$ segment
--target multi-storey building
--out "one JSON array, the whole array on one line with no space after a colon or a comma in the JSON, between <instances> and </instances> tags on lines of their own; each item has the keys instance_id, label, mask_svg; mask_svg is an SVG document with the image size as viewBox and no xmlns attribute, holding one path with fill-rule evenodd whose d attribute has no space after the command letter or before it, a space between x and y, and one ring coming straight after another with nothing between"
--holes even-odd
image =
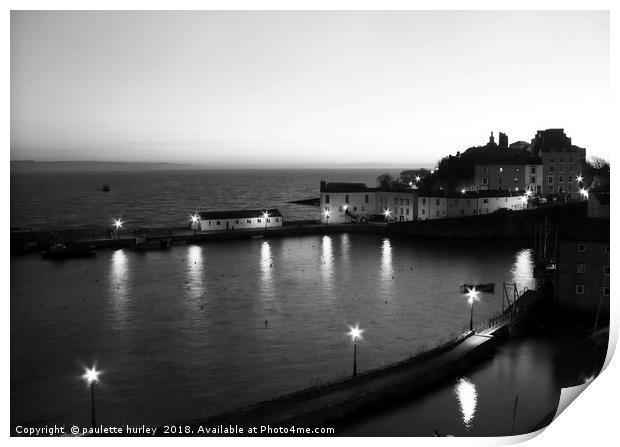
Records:
<instances>
[{"instance_id":1,"label":"multi-storey building","mask_svg":"<svg viewBox=\"0 0 620 447\"><path fill-rule=\"evenodd\" d=\"M348 223L354 221L366 220L372 215L376 213L376 188L370 188L362 183L328 183L322 181L320 187L320 221L325 224L334 223Z\"/></svg>"},{"instance_id":2,"label":"multi-storey building","mask_svg":"<svg viewBox=\"0 0 620 447\"><path fill-rule=\"evenodd\" d=\"M528 189L534 192L540 193L542 188L542 162L540 158L532 157L532 158L501 161L492 161L481 163L475 165L475 188L478 190L507 190L518 191Z\"/></svg>"}]
</instances>

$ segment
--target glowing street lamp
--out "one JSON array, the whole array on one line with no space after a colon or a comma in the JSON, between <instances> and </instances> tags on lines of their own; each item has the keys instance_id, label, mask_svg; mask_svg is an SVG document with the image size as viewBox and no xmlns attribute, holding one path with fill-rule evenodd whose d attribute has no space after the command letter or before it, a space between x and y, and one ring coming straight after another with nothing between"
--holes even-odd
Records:
<instances>
[{"instance_id":1,"label":"glowing street lamp","mask_svg":"<svg viewBox=\"0 0 620 447\"><path fill-rule=\"evenodd\" d=\"M85 368L85 371L82 377L90 388L91 398L91 423L93 430L96 426L95 411L95 401L94 386L98 383L99 379L98 379L101 372L96 370L96 365L91 368Z\"/></svg>"},{"instance_id":2,"label":"glowing street lamp","mask_svg":"<svg viewBox=\"0 0 620 447\"><path fill-rule=\"evenodd\" d=\"M533 193L532 190L528 189L525 194L526 194L526 195L528 198L532 196Z\"/></svg>"},{"instance_id":3,"label":"glowing street lamp","mask_svg":"<svg viewBox=\"0 0 620 447\"><path fill-rule=\"evenodd\" d=\"M588 199L589 195L589 191L584 188L581 188L580 191L579 191L583 199Z\"/></svg>"},{"instance_id":4,"label":"glowing street lamp","mask_svg":"<svg viewBox=\"0 0 620 447\"><path fill-rule=\"evenodd\" d=\"M466 189L462 188L464 189L461 189L461 193L463 196L466 192Z\"/></svg>"},{"instance_id":5,"label":"glowing street lamp","mask_svg":"<svg viewBox=\"0 0 620 447\"><path fill-rule=\"evenodd\" d=\"M583 181L583 177L580 175L579 174L576 178L576 180L579 184L580 183Z\"/></svg>"},{"instance_id":6,"label":"glowing street lamp","mask_svg":"<svg viewBox=\"0 0 620 447\"><path fill-rule=\"evenodd\" d=\"M330 216L330 211L326 209L323 214L324 214L325 218L326 226L328 225L328 220Z\"/></svg>"},{"instance_id":7,"label":"glowing street lamp","mask_svg":"<svg viewBox=\"0 0 620 447\"><path fill-rule=\"evenodd\" d=\"M269 216L268 212L266 210L263 214L263 217L265 221L265 231L267 227L267 220Z\"/></svg>"},{"instance_id":8,"label":"glowing street lamp","mask_svg":"<svg viewBox=\"0 0 620 447\"><path fill-rule=\"evenodd\" d=\"M113 224L115 231L116 239L119 239L119 231L122 229L123 225L124 222L122 221L120 217L117 219L113 219L114 223Z\"/></svg>"},{"instance_id":9,"label":"glowing street lamp","mask_svg":"<svg viewBox=\"0 0 620 447\"><path fill-rule=\"evenodd\" d=\"M389 209L385 209L384 211L385 221L388 222L390 214L391 214L391 211Z\"/></svg>"},{"instance_id":10,"label":"glowing street lamp","mask_svg":"<svg viewBox=\"0 0 620 447\"><path fill-rule=\"evenodd\" d=\"M475 301L479 301L478 295L478 291L476 291L475 287L470 288L472 289L468 289L468 304L469 302L471 308L470 319L470 331L474 332L473 331L473 310Z\"/></svg>"},{"instance_id":11,"label":"glowing street lamp","mask_svg":"<svg viewBox=\"0 0 620 447\"><path fill-rule=\"evenodd\" d=\"M528 196L526 192L526 195L525 195L521 197L521 201L523 206L527 205L528 201Z\"/></svg>"},{"instance_id":12,"label":"glowing street lamp","mask_svg":"<svg viewBox=\"0 0 620 447\"><path fill-rule=\"evenodd\" d=\"M198 228L199 220L199 216L198 214L194 214L192 215L191 216L191 227L194 231L194 235L196 235L196 232Z\"/></svg>"},{"instance_id":13,"label":"glowing street lamp","mask_svg":"<svg viewBox=\"0 0 620 447\"><path fill-rule=\"evenodd\" d=\"M349 325L349 330L348 334L351 338L353 342L354 346L353 367L353 377L357 376L357 340L362 339L361 335L364 330L359 328L359 325L356 323L355 327Z\"/></svg>"},{"instance_id":14,"label":"glowing street lamp","mask_svg":"<svg viewBox=\"0 0 620 447\"><path fill-rule=\"evenodd\" d=\"M422 179L421 178L419 175L415 177L415 181L418 182Z\"/></svg>"}]
</instances>

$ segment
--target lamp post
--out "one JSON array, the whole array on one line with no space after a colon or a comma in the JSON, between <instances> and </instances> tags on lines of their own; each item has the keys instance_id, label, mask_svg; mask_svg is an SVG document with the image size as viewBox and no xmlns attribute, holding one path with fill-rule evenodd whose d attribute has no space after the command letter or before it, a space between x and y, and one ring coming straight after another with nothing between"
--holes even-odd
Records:
<instances>
[{"instance_id":1,"label":"lamp post","mask_svg":"<svg viewBox=\"0 0 620 447\"><path fill-rule=\"evenodd\" d=\"M385 209L384 212L385 219L386 223L388 222L390 214L391 214L391 211L389 209Z\"/></svg>"},{"instance_id":2,"label":"lamp post","mask_svg":"<svg viewBox=\"0 0 620 447\"><path fill-rule=\"evenodd\" d=\"M348 334L352 339L354 348L353 363L353 377L357 376L357 340L362 338L361 335L364 329L360 329L358 324L356 324L355 327L349 325L349 330Z\"/></svg>"},{"instance_id":3,"label":"lamp post","mask_svg":"<svg viewBox=\"0 0 620 447\"><path fill-rule=\"evenodd\" d=\"M589 195L589 191L584 188L581 188L579 192L580 192L581 197L584 199L588 199Z\"/></svg>"},{"instance_id":4,"label":"lamp post","mask_svg":"<svg viewBox=\"0 0 620 447\"><path fill-rule=\"evenodd\" d=\"M264 228L266 232L267 224L267 220L269 216L268 212L266 210L263 214L263 217L265 221L265 224Z\"/></svg>"},{"instance_id":5,"label":"lamp post","mask_svg":"<svg viewBox=\"0 0 620 447\"><path fill-rule=\"evenodd\" d=\"M95 397L94 390L95 386L98 382L98 378L101 372L96 370L96 365L91 368L85 368L85 371L82 377L90 388L91 400L91 425L94 430L96 425L95 410Z\"/></svg>"},{"instance_id":6,"label":"lamp post","mask_svg":"<svg viewBox=\"0 0 620 447\"><path fill-rule=\"evenodd\" d=\"M197 229L199 222L199 216L196 214L195 214L191 216L191 228L193 229L194 233L194 235L196 235Z\"/></svg>"},{"instance_id":7,"label":"lamp post","mask_svg":"<svg viewBox=\"0 0 620 447\"><path fill-rule=\"evenodd\" d=\"M327 227L328 223L328 220L330 215L330 211L326 209L324 212L325 219L326 225Z\"/></svg>"},{"instance_id":8,"label":"lamp post","mask_svg":"<svg viewBox=\"0 0 620 447\"><path fill-rule=\"evenodd\" d=\"M470 331L473 332L473 312L474 304L478 299L478 291L476 291L475 287L472 287L472 288L468 290L468 301L470 305Z\"/></svg>"},{"instance_id":9,"label":"lamp post","mask_svg":"<svg viewBox=\"0 0 620 447\"><path fill-rule=\"evenodd\" d=\"M117 240L120 239L119 232L122 228L124 222L122 221L120 217L117 219L113 219L114 222L113 225L115 228L115 235Z\"/></svg>"}]
</instances>

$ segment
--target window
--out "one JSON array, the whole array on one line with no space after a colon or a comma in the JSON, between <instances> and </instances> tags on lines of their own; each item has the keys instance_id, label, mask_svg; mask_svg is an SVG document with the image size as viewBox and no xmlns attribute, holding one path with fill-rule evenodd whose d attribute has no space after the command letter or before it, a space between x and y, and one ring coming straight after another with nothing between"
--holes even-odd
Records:
<instances>
[{"instance_id":1,"label":"window","mask_svg":"<svg viewBox=\"0 0 620 447\"><path fill-rule=\"evenodd\" d=\"M220 221L218 221L220 220L216 221L216 225L220 225Z\"/></svg>"},{"instance_id":2,"label":"window","mask_svg":"<svg viewBox=\"0 0 620 447\"><path fill-rule=\"evenodd\" d=\"M553 176L548 176L548 183L551 184L553 183Z\"/></svg>"},{"instance_id":3,"label":"window","mask_svg":"<svg viewBox=\"0 0 620 447\"><path fill-rule=\"evenodd\" d=\"M235 224L239 224L241 222L239 220L235 220Z\"/></svg>"},{"instance_id":4,"label":"window","mask_svg":"<svg viewBox=\"0 0 620 447\"><path fill-rule=\"evenodd\" d=\"M488 198L483 198L483 202L484 204L488 204Z\"/></svg>"},{"instance_id":5,"label":"window","mask_svg":"<svg viewBox=\"0 0 620 447\"><path fill-rule=\"evenodd\" d=\"M400 208L400 215L403 215L404 213L404 209L402 208Z\"/></svg>"},{"instance_id":6,"label":"window","mask_svg":"<svg viewBox=\"0 0 620 447\"><path fill-rule=\"evenodd\" d=\"M576 285L576 294L581 295L583 295L585 291L585 286L583 285Z\"/></svg>"},{"instance_id":7,"label":"window","mask_svg":"<svg viewBox=\"0 0 620 447\"><path fill-rule=\"evenodd\" d=\"M574 180L572 180L572 176L568 176L568 183L570 183Z\"/></svg>"},{"instance_id":8,"label":"window","mask_svg":"<svg viewBox=\"0 0 620 447\"><path fill-rule=\"evenodd\" d=\"M553 163L554 162L554 158L550 158L550 163Z\"/></svg>"},{"instance_id":9,"label":"window","mask_svg":"<svg viewBox=\"0 0 620 447\"><path fill-rule=\"evenodd\" d=\"M610 287L604 287L603 290L603 295L606 296L610 296Z\"/></svg>"},{"instance_id":10,"label":"window","mask_svg":"<svg viewBox=\"0 0 620 447\"><path fill-rule=\"evenodd\" d=\"M503 167L500 167L499 169L499 173L502 173L503 171Z\"/></svg>"},{"instance_id":11,"label":"window","mask_svg":"<svg viewBox=\"0 0 620 447\"><path fill-rule=\"evenodd\" d=\"M504 184L502 182L502 179L498 179L498 184L500 185Z\"/></svg>"},{"instance_id":12,"label":"window","mask_svg":"<svg viewBox=\"0 0 620 447\"><path fill-rule=\"evenodd\" d=\"M586 265L583 263L578 263L577 266L577 273L583 274L586 273Z\"/></svg>"},{"instance_id":13,"label":"window","mask_svg":"<svg viewBox=\"0 0 620 447\"><path fill-rule=\"evenodd\" d=\"M271 219L268 218L266 219L267 223L271 223Z\"/></svg>"},{"instance_id":14,"label":"window","mask_svg":"<svg viewBox=\"0 0 620 447\"><path fill-rule=\"evenodd\" d=\"M329 194L326 194L325 197L325 203L328 204L330 203L330 198Z\"/></svg>"},{"instance_id":15,"label":"window","mask_svg":"<svg viewBox=\"0 0 620 447\"><path fill-rule=\"evenodd\" d=\"M423 208L422 210L422 215L426 214L425 213L425 211Z\"/></svg>"},{"instance_id":16,"label":"window","mask_svg":"<svg viewBox=\"0 0 620 447\"><path fill-rule=\"evenodd\" d=\"M410 200L408 199L405 200L405 205L408 206L410 205Z\"/></svg>"},{"instance_id":17,"label":"window","mask_svg":"<svg viewBox=\"0 0 620 447\"><path fill-rule=\"evenodd\" d=\"M482 179L482 183L483 185L487 185L488 183L488 179L487 177L483 177Z\"/></svg>"},{"instance_id":18,"label":"window","mask_svg":"<svg viewBox=\"0 0 620 447\"><path fill-rule=\"evenodd\" d=\"M409 215L410 211L410 209L408 208L406 208L406 215Z\"/></svg>"},{"instance_id":19,"label":"window","mask_svg":"<svg viewBox=\"0 0 620 447\"><path fill-rule=\"evenodd\" d=\"M531 183L536 183L536 178L535 177L531 177Z\"/></svg>"},{"instance_id":20,"label":"window","mask_svg":"<svg viewBox=\"0 0 620 447\"><path fill-rule=\"evenodd\" d=\"M436 199L436 205L439 206L440 204L440 199Z\"/></svg>"},{"instance_id":21,"label":"window","mask_svg":"<svg viewBox=\"0 0 620 447\"><path fill-rule=\"evenodd\" d=\"M355 206L353 209L354 213L355 212L357 211L357 207Z\"/></svg>"},{"instance_id":22,"label":"window","mask_svg":"<svg viewBox=\"0 0 620 447\"><path fill-rule=\"evenodd\" d=\"M403 205L404 203L404 199L401 198L400 201L400 205Z\"/></svg>"},{"instance_id":23,"label":"window","mask_svg":"<svg viewBox=\"0 0 620 447\"><path fill-rule=\"evenodd\" d=\"M518 183L519 181L517 177L514 177L513 179L514 183Z\"/></svg>"},{"instance_id":24,"label":"window","mask_svg":"<svg viewBox=\"0 0 620 447\"><path fill-rule=\"evenodd\" d=\"M536 174L536 167L534 166L532 167L531 168L531 174Z\"/></svg>"},{"instance_id":25,"label":"window","mask_svg":"<svg viewBox=\"0 0 620 447\"><path fill-rule=\"evenodd\" d=\"M211 226L211 221L208 221L208 225Z\"/></svg>"},{"instance_id":26,"label":"window","mask_svg":"<svg viewBox=\"0 0 620 447\"><path fill-rule=\"evenodd\" d=\"M487 166L483 166L482 169L482 173L484 174L488 173L488 168Z\"/></svg>"},{"instance_id":27,"label":"window","mask_svg":"<svg viewBox=\"0 0 620 447\"><path fill-rule=\"evenodd\" d=\"M554 168L552 165L549 169L549 172L554 172Z\"/></svg>"},{"instance_id":28,"label":"window","mask_svg":"<svg viewBox=\"0 0 620 447\"><path fill-rule=\"evenodd\" d=\"M610 274L610 266L604 266L604 270L603 268L604 275L609 276Z\"/></svg>"},{"instance_id":29,"label":"window","mask_svg":"<svg viewBox=\"0 0 620 447\"><path fill-rule=\"evenodd\" d=\"M439 216L439 210L436 210L436 216Z\"/></svg>"},{"instance_id":30,"label":"window","mask_svg":"<svg viewBox=\"0 0 620 447\"><path fill-rule=\"evenodd\" d=\"M261 223L262 222L261 219L257 219L257 223Z\"/></svg>"},{"instance_id":31,"label":"window","mask_svg":"<svg viewBox=\"0 0 620 447\"><path fill-rule=\"evenodd\" d=\"M342 212L343 211L343 207L341 207L343 206L339 207L339 212Z\"/></svg>"},{"instance_id":32,"label":"window","mask_svg":"<svg viewBox=\"0 0 620 447\"><path fill-rule=\"evenodd\" d=\"M365 194L365 203L369 203L369 195L367 194Z\"/></svg>"},{"instance_id":33,"label":"window","mask_svg":"<svg viewBox=\"0 0 620 447\"><path fill-rule=\"evenodd\" d=\"M278 218L276 218L276 222L279 222L281 220Z\"/></svg>"},{"instance_id":34,"label":"window","mask_svg":"<svg viewBox=\"0 0 620 447\"><path fill-rule=\"evenodd\" d=\"M394 198L394 205L398 205L398 198Z\"/></svg>"},{"instance_id":35,"label":"window","mask_svg":"<svg viewBox=\"0 0 620 447\"><path fill-rule=\"evenodd\" d=\"M563 183L563 177L561 174L559 177L559 182L562 183Z\"/></svg>"},{"instance_id":36,"label":"window","mask_svg":"<svg viewBox=\"0 0 620 447\"><path fill-rule=\"evenodd\" d=\"M347 203L348 205L349 201L349 195L347 195L349 194L345 195L345 203Z\"/></svg>"},{"instance_id":37,"label":"window","mask_svg":"<svg viewBox=\"0 0 620 447\"><path fill-rule=\"evenodd\" d=\"M426 203L426 198L422 198L422 204L425 205Z\"/></svg>"},{"instance_id":38,"label":"window","mask_svg":"<svg viewBox=\"0 0 620 447\"><path fill-rule=\"evenodd\" d=\"M588 245L585 243L579 243L577 246L577 251L580 252L587 252L588 248Z\"/></svg>"}]
</instances>

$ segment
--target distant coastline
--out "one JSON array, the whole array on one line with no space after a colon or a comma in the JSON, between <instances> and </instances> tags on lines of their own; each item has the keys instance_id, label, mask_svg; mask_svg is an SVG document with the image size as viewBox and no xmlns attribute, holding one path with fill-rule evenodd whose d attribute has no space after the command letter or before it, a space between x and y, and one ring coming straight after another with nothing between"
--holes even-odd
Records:
<instances>
[{"instance_id":1,"label":"distant coastline","mask_svg":"<svg viewBox=\"0 0 620 447\"><path fill-rule=\"evenodd\" d=\"M235 165L213 165L185 163L153 162L122 162L100 161L47 161L25 160L13 160L10 165L11 172L73 172L124 171L154 171L177 170L207 170L230 169L256 169L275 170L282 169L305 170L321 169L325 170L336 169L385 169L403 171L402 165L363 163L327 166L309 164L304 166L294 165L259 165L250 163ZM421 163L414 166L424 168L433 166L430 164Z\"/></svg>"}]
</instances>

